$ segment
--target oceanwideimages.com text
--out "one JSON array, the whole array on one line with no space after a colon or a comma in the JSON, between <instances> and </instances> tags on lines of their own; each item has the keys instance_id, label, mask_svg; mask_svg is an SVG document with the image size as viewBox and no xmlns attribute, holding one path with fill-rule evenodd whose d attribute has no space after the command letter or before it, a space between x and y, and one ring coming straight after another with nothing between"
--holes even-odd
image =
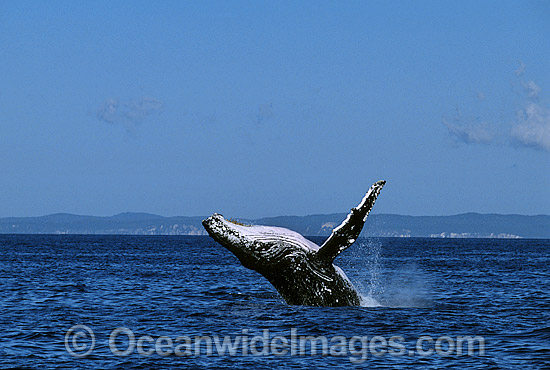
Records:
<instances>
[{"instance_id":1,"label":"oceanwideimages.com text","mask_svg":"<svg viewBox=\"0 0 550 370\"><path fill-rule=\"evenodd\" d=\"M130 328L118 327L107 334L105 340L110 352L116 356L129 356L133 355L146 356L297 356L329 356L346 357L353 363L362 363L370 357L391 356L483 356L485 352L485 339L481 336L441 336L436 338L426 335L419 336L416 340L408 341L401 335L383 336L303 335L295 328L290 329L287 335L273 335L268 328L259 333L255 333L243 328L238 335L229 336L205 335L182 335L174 337L168 336L136 335ZM90 355L97 346L96 333L87 325L75 325L65 333L65 348L70 355L80 358Z\"/></svg>"}]
</instances>

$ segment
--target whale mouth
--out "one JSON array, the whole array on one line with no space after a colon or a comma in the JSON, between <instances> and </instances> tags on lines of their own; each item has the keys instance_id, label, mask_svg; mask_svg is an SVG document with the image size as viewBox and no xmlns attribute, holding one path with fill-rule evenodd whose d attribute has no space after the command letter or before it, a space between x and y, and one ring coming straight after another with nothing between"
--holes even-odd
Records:
<instances>
[{"instance_id":1,"label":"whale mouth","mask_svg":"<svg viewBox=\"0 0 550 370\"><path fill-rule=\"evenodd\" d=\"M202 223L208 234L221 244L231 250L235 244L242 244L243 239L241 234L238 229L249 225L242 225L232 220L226 220L221 214L215 213L213 215L202 221Z\"/></svg>"},{"instance_id":2,"label":"whale mouth","mask_svg":"<svg viewBox=\"0 0 550 370\"><path fill-rule=\"evenodd\" d=\"M227 220L221 214L215 213L213 215L202 221L204 227L210 235L214 237L217 236L221 236L226 234L229 232L234 231L231 224L237 225L236 224Z\"/></svg>"},{"instance_id":3,"label":"whale mouth","mask_svg":"<svg viewBox=\"0 0 550 370\"><path fill-rule=\"evenodd\" d=\"M251 226L246 224L245 224L231 218L229 219L224 218L224 216L218 213L215 213L206 219L202 221L203 226L205 227L207 231L211 231L215 233L223 232L227 232L227 229L235 229L240 226L244 227Z\"/></svg>"},{"instance_id":4,"label":"whale mouth","mask_svg":"<svg viewBox=\"0 0 550 370\"><path fill-rule=\"evenodd\" d=\"M237 257L244 266L252 269L259 261L258 257L254 251L255 244L252 240L248 240L246 231L244 230L250 225L241 225L230 220L226 220L221 214L215 213L213 215L202 221L203 226L211 237L217 242L237 256Z\"/></svg>"},{"instance_id":5,"label":"whale mouth","mask_svg":"<svg viewBox=\"0 0 550 370\"><path fill-rule=\"evenodd\" d=\"M253 225L247 224L244 223L232 218L226 219L223 215L216 213L215 213L201 222L205 228L210 235L213 236L213 234L219 235L232 234L236 237L241 237L248 234L250 230L246 230L242 228L252 228Z\"/></svg>"}]
</instances>

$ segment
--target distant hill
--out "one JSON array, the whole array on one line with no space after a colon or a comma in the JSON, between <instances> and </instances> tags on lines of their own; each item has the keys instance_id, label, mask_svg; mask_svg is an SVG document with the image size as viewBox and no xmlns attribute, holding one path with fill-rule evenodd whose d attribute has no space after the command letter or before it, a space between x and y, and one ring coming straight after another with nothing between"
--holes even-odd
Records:
<instances>
[{"instance_id":1,"label":"distant hill","mask_svg":"<svg viewBox=\"0 0 550 370\"><path fill-rule=\"evenodd\" d=\"M85 216L66 214L55 214L38 217L26 217L0 218L0 233L33 234L121 234L144 235L205 235L201 222L204 217L166 217L144 213L122 213L111 217Z\"/></svg>"},{"instance_id":2,"label":"distant hill","mask_svg":"<svg viewBox=\"0 0 550 370\"><path fill-rule=\"evenodd\" d=\"M369 215L361 236L394 237L440 237L525 238L550 238L550 215L529 216L519 215L508 215L468 213L450 216L408 216L389 214L379 214ZM262 224L285 227L295 230L305 235L329 235L333 227L337 226L347 215L342 213L340 214L316 215L297 217L276 217L257 220L257 224Z\"/></svg>"},{"instance_id":3,"label":"distant hill","mask_svg":"<svg viewBox=\"0 0 550 370\"><path fill-rule=\"evenodd\" d=\"M375 214L368 217L362 236L385 237L455 237L514 238L550 238L550 215L531 216L466 213L452 216L408 216L388 214ZM0 218L0 233L19 234L121 234L144 235L206 235L201 223L205 217L186 217L182 216L168 217L144 213L123 213L109 217L84 216L61 213L38 217L18 217ZM284 216L256 219L239 219L239 221L250 224L259 224L284 227L308 236L328 236L334 228L343 221L348 214L342 213L302 216Z\"/></svg>"}]
</instances>

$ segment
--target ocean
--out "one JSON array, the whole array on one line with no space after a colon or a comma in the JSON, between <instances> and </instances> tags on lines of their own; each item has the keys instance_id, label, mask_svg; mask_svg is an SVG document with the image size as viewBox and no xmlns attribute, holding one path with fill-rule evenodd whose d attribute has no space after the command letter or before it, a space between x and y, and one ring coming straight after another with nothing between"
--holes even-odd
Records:
<instances>
[{"instance_id":1,"label":"ocean","mask_svg":"<svg viewBox=\"0 0 550 370\"><path fill-rule=\"evenodd\" d=\"M0 235L0 368L51 369L201 369L253 368L258 369L360 368L379 369L550 369L550 240L388 238L360 239L336 259L335 264L342 268L365 298L361 307L311 307L287 305L268 282L256 272L244 268L232 254L208 237L189 236ZM323 239L311 238L318 243Z\"/></svg>"}]
</instances>

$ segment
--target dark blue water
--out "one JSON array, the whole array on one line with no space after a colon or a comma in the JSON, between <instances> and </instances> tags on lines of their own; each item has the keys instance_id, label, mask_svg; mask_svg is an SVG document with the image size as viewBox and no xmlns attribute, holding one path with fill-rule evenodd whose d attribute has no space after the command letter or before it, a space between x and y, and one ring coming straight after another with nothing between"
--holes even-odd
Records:
<instances>
[{"instance_id":1,"label":"dark blue water","mask_svg":"<svg viewBox=\"0 0 550 370\"><path fill-rule=\"evenodd\" d=\"M0 368L21 367L32 369L68 368L129 368L343 368L366 367L371 369L448 368L477 369L550 369L550 240L431 239L388 238L360 240L335 261L367 297L370 307L323 308L286 305L267 281L256 273L242 267L233 255L207 237L62 236L0 235ZM174 348L179 337L212 336L249 337L260 336L268 328L268 339L277 336L291 338L292 328L298 336L325 336L332 347L336 335L350 341L355 336L367 337L366 342L357 341L350 347L334 347L324 356L305 351L303 355L282 354L253 355L237 352L235 356L199 353L162 355L156 353L141 355L135 349L130 356L115 356L109 346L108 336L117 327L129 328L137 338L148 334L153 342L143 341L152 350L158 337L168 337L173 343L164 348ZM87 325L95 334L95 346L86 358L77 358L69 354L65 345L65 333L76 324ZM458 354L449 344L460 336L481 336L484 340L484 353ZM368 341L376 335L388 341L395 336L403 351L396 355L389 344L371 347ZM129 345L127 336L119 335L114 342L117 350ZM427 352L415 352L417 339L429 335L434 342L424 342L420 349ZM76 345L85 347L91 338L76 337ZM435 351L435 340L447 335L439 352ZM199 343L198 351L207 350L207 343Z\"/></svg>"}]
</instances>

